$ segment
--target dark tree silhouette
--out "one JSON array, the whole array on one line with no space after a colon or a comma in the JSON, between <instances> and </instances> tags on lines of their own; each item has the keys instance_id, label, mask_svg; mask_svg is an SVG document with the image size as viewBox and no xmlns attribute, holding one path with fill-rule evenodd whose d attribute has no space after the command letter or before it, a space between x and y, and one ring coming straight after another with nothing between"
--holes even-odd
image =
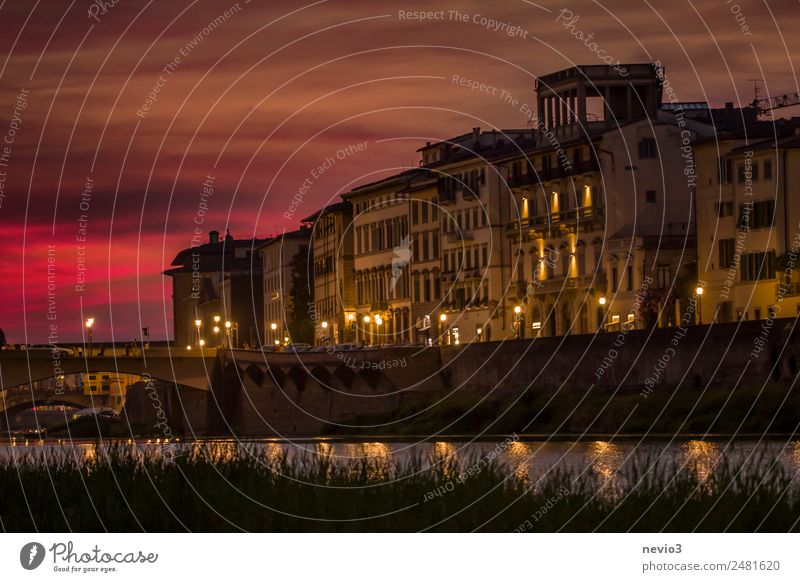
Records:
<instances>
[{"instance_id":1,"label":"dark tree silhouette","mask_svg":"<svg viewBox=\"0 0 800 582\"><path fill-rule=\"evenodd\" d=\"M4 346L6 343L6 337L3 330L0 327L0 346Z\"/></svg>"}]
</instances>

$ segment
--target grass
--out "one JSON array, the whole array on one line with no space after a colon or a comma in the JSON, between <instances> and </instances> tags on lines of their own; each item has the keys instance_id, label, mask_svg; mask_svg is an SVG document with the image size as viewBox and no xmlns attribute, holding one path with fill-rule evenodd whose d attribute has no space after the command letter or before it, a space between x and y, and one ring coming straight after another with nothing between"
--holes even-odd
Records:
<instances>
[{"instance_id":1,"label":"grass","mask_svg":"<svg viewBox=\"0 0 800 582\"><path fill-rule=\"evenodd\" d=\"M724 457L705 480L699 479L697 468L662 467L648 471L646 462L627 464L609 482L593 472L557 470L536 483L513 475L505 467L476 458L459 462L449 459L431 467L429 460L419 458L403 463L380 459L340 461L319 454L289 458L285 454L270 458L245 446L224 451L201 444L193 453L171 459L138 453L130 446L99 447L94 459L79 463L67 451L45 459L34 454L0 460L0 517L4 531L308 531L331 532L364 531L538 531L635 531L776 532L799 531L800 493L792 477L778 463L764 458L741 466ZM460 481L456 478L470 467L481 467L471 476Z\"/></svg>"}]
</instances>

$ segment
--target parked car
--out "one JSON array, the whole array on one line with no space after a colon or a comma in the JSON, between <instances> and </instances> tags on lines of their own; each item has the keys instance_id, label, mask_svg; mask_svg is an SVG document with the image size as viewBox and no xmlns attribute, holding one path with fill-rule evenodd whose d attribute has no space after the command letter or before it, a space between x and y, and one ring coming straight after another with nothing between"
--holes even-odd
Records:
<instances>
[{"instance_id":1,"label":"parked car","mask_svg":"<svg viewBox=\"0 0 800 582\"><path fill-rule=\"evenodd\" d=\"M70 348L66 348L58 346L53 346L45 344L43 345L35 345L28 347L28 350L33 351L41 351L45 350L53 352L63 356L71 356L75 355L75 351Z\"/></svg>"}]
</instances>

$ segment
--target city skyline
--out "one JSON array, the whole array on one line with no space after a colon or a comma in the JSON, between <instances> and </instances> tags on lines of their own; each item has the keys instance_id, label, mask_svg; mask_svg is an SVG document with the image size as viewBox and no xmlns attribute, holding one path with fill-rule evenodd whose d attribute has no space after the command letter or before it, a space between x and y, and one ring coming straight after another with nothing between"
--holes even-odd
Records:
<instances>
[{"instance_id":1,"label":"city skyline","mask_svg":"<svg viewBox=\"0 0 800 582\"><path fill-rule=\"evenodd\" d=\"M478 124L485 129L523 127L527 118L520 105L534 106L534 77L575 64L601 64L600 55L622 62L662 61L682 101L746 104L753 99L753 78L760 78L761 97L796 90L790 56L793 41L767 32L773 17L789 25L799 17L784 2L752 14L735 14L724 3L702 2L694 5L714 35L696 18L687 30L680 26L684 8L667 8L656 17L647 6L582 6L567 13L557 4L492 7L444 4L423 21L415 11L430 10L423 5L382 9L351 3L326 13L326 2L312 10L257 7L247 2L160 7L155 28L152 13L136 18L142 6L125 3L61 12L37 6L7 5L9 27L27 19L27 26L4 36L8 55L0 70L1 133L5 136L15 122L0 213L5 250L0 258L0 275L10 283L0 293L2 327L10 341L40 343L48 340L48 247L54 244L56 304L60 314L61 341L80 341L83 313L96 317L98 337L130 342L147 325L154 340L167 337L171 327L170 288L161 274L177 251L191 243L204 185L212 175L213 189L201 231L230 229L236 238L263 237L297 228L298 221L357 185L417 164L412 152L423 143L462 134ZM507 63L521 46L530 47L530 56ZM334 40L337 51L320 58ZM305 192L292 211L295 193ZM269 27L258 33L253 21ZM703 63L685 56L703 54ZM337 150L351 151L339 161Z\"/></svg>"}]
</instances>

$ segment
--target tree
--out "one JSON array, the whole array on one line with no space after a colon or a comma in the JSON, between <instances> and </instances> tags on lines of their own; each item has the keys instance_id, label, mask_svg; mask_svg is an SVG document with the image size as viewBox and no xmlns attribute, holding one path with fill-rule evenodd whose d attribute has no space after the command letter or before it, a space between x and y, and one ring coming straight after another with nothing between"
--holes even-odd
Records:
<instances>
[{"instance_id":1,"label":"tree","mask_svg":"<svg viewBox=\"0 0 800 582\"><path fill-rule=\"evenodd\" d=\"M655 283L648 288L640 307L640 311L644 326L647 329L654 327L658 324L659 314L663 312L664 324L668 326L680 325L680 322L675 320L675 305L677 300L683 306L694 296L697 283L697 261L692 261L679 268L678 272L670 287L658 288Z\"/></svg>"},{"instance_id":2,"label":"tree","mask_svg":"<svg viewBox=\"0 0 800 582\"><path fill-rule=\"evenodd\" d=\"M314 323L311 316L311 310L313 306L313 297L310 287L310 279L308 275L309 260L307 247L302 247L298 253L291 259L290 268L292 280L290 293L285 308L287 313L289 336L292 343L313 343L314 337Z\"/></svg>"},{"instance_id":3,"label":"tree","mask_svg":"<svg viewBox=\"0 0 800 582\"><path fill-rule=\"evenodd\" d=\"M0 346L2 346L6 345L6 337L3 330L1 328L0 331Z\"/></svg>"}]
</instances>

